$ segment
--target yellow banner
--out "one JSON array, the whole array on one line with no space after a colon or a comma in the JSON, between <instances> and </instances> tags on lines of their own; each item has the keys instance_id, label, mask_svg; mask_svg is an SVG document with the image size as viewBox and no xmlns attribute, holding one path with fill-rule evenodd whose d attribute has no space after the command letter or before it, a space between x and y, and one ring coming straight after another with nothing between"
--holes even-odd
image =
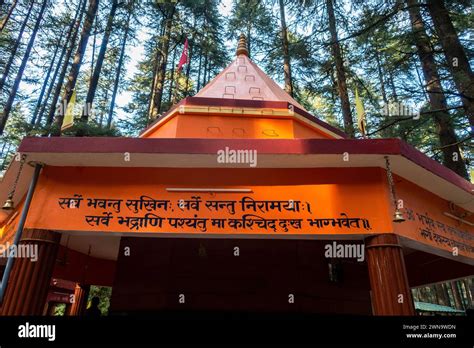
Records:
<instances>
[{"instance_id":1,"label":"yellow banner","mask_svg":"<svg viewBox=\"0 0 474 348\"><path fill-rule=\"evenodd\" d=\"M74 90L70 100L67 106L63 120L62 127L61 125L61 130L63 130L72 127L74 123L74 109L76 102L76 91Z\"/></svg>"}]
</instances>

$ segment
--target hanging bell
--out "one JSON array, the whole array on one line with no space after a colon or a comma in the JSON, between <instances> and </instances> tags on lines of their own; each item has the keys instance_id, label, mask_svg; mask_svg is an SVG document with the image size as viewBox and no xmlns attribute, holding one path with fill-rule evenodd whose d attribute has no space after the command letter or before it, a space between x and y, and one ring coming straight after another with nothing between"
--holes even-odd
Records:
<instances>
[{"instance_id":1,"label":"hanging bell","mask_svg":"<svg viewBox=\"0 0 474 348\"><path fill-rule=\"evenodd\" d=\"M2 209L7 210L12 210L14 207L14 203L12 197L12 195L9 195L2 208Z\"/></svg>"},{"instance_id":2,"label":"hanging bell","mask_svg":"<svg viewBox=\"0 0 474 348\"><path fill-rule=\"evenodd\" d=\"M405 219L402 212L401 211L397 209L394 214L393 222L398 223L400 223L405 221Z\"/></svg>"}]
</instances>

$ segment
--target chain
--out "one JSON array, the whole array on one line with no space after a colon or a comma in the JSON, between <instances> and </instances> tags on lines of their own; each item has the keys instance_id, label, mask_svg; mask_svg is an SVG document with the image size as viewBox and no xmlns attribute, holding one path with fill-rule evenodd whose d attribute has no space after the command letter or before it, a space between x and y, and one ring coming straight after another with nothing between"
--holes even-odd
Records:
<instances>
[{"instance_id":1,"label":"chain","mask_svg":"<svg viewBox=\"0 0 474 348\"><path fill-rule=\"evenodd\" d=\"M390 165L389 157L387 156L383 157L385 158L387 174L388 182L389 182L391 198L394 203L395 209L397 208L397 204L395 192L394 182L391 170Z\"/></svg>"},{"instance_id":2,"label":"chain","mask_svg":"<svg viewBox=\"0 0 474 348\"><path fill-rule=\"evenodd\" d=\"M27 156L26 154L22 154L21 156L20 163L20 167L19 167L17 175L13 184L12 190L11 191L9 195L10 198L13 198L14 193L15 193L18 182Z\"/></svg>"}]
</instances>

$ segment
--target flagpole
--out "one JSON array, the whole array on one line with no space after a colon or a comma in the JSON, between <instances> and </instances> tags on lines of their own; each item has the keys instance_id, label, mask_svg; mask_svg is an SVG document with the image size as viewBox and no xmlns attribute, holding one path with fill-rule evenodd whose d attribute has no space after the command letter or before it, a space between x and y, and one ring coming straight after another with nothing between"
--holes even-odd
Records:
<instances>
[{"instance_id":1,"label":"flagpole","mask_svg":"<svg viewBox=\"0 0 474 348\"><path fill-rule=\"evenodd\" d=\"M176 72L173 77L175 88L173 92L172 104L174 105L177 101L179 85L179 77L181 73L183 65L188 64L189 64L188 40L186 37L184 44L183 51L180 58L179 62L175 68Z\"/></svg>"},{"instance_id":2,"label":"flagpole","mask_svg":"<svg viewBox=\"0 0 474 348\"><path fill-rule=\"evenodd\" d=\"M178 65L176 65L175 69L175 73L173 77L173 82L174 88L172 92L172 105L175 105L177 101L177 95L178 87L179 75L181 72L179 68L178 70Z\"/></svg>"}]
</instances>

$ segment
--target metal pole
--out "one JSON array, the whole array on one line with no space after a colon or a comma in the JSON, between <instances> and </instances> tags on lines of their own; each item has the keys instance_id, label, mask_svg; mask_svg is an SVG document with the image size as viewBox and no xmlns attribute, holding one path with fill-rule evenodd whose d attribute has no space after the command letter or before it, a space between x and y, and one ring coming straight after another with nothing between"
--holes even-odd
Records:
<instances>
[{"instance_id":1,"label":"metal pole","mask_svg":"<svg viewBox=\"0 0 474 348\"><path fill-rule=\"evenodd\" d=\"M14 247L18 245L20 241L28 213L31 202L35 189L43 164L37 163L35 167L34 173L32 178L30 184L25 201L16 234L15 235L14 241L11 247ZM5 268L0 286L0 303L3 303L3 299L7 286L9 278L13 264L14 258L9 256L7 261L6 268Z\"/></svg>"}]
</instances>

